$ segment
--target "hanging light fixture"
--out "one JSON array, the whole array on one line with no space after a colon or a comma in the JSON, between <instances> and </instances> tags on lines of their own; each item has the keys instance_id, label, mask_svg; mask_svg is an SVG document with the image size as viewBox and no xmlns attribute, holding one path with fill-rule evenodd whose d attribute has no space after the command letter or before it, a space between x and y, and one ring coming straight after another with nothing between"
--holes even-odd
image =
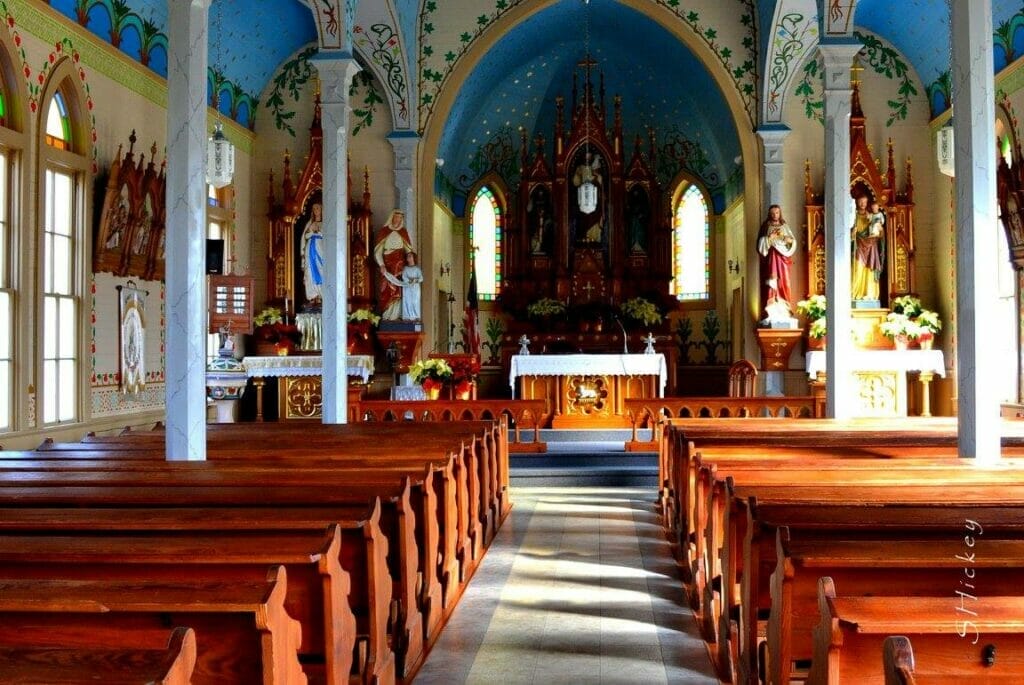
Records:
<instances>
[{"instance_id":1,"label":"hanging light fixture","mask_svg":"<svg viewBox=\"0 0 1024 685\"><path fill-rule=\"evenodd\" d=\"M585 214L593 213L597 209L598 199L598 189L593 180L593 169L590 157L589 142L589 125L590 103L592 96L590 89L590 62L589 45L590 35L589 0L584 0L585 8L585 60L587 64L584 105L585 127L585 154L584 163L586 171L581 183L578 188L578 204L581 212Z\"/></svg>"},{"instance_id":2,"label":"hanging light fixture","mask_svg":"<svg viewBox=\"0 0 1024 685\"><path fill-rule=\"evenodd\" d=\"M222 122L218 120L215 125L214 131L207 144L207 158L206 177L207 183L217 189L223 188L232 182L234 173L235 151L233 146L224 134ZM223 30L223 24L221 20L222 2L217 2L217 20L218 30L216 48L216 66L222 64L221 55L221 34ZM218 94L215 90L213 99L216 108L218 104ZM217 87L215 78L213 87Z\"/></svg>"}]
</instances>

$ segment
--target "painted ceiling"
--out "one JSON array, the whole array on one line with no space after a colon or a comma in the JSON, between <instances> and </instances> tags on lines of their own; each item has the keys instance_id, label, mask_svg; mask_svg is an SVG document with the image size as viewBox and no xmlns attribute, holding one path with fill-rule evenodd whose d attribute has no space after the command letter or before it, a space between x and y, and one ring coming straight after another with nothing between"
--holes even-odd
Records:
<instances>
[{"instance_id":1,"label":"painted ceiling","mask_svg":"<svg viewBox=\"0 0 1024 685\"><path fill-rule=\"evenodd\" d=\"M722 191L727 178L735 169L740 147L732 116L715 82L697 58L679 41L647 17L612 0L590 0L590 52L605 75L609 129L612 124L612 96L621 94L624 135L630 152L636 135L654 126L660 141L675 132L701 147L707 166L698 172L713 192ZM474 160L479 149L497 136L509 136L518 144L518 127L523 126L531 139L538 134L546 137L548 158L555 117L555 96L566 97L566 125L571 99L572 77L587 50L586 7L582 2L560 2L531 16L503 36L478 64L460 90L444 130L438 156L446 161L442 171L456 186L466 190L481 174Z\"/></svg>"}]
</instances>

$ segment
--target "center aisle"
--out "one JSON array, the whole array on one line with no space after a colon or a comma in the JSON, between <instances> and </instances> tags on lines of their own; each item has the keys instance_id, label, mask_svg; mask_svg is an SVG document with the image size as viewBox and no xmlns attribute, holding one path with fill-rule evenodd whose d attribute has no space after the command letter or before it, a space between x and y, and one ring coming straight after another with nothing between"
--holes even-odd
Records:
<instances>
[{"instance_id":1,"label":"center aisle","mask_svg":"<svg viewBox=\"0 0 1024 685\"><path fill-rule=\"evenodd\" d=\"M503 525L451 619L417 677L415 684L497 683L718 683L691 612L686 606L672 556L656 514L650 489L602 488L514 488L512 514Z\"/></svg>"}]
</instances>

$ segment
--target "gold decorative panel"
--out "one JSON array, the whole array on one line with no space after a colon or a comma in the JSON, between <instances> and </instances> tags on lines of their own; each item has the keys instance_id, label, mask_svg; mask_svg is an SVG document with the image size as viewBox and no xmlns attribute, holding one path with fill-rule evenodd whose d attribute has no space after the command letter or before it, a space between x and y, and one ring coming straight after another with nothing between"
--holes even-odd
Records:
<instances>
[{"instance_id":1,"label":"gold decorative panel","mask_svg":"<svg viewBox=\"0 0 1024 685\"><path fill-rule=\"evenodd\" d=\"M284 391L280 395L282 401L281 414L285 420L302 419L317 419L322 417L322 392L321 377L305 377L287 377L280 380L284 383Z\"/></svg>"},{"instance_id":2,"label":"gold decorative panel","mask_svg":"<svg viewBox=\"0 0 1024 685\"><path fill-rule=\"evenodd\" d=\"M570 415L587 416L606 416L613 413L609 401L610 397L611 379L606 376L587 376L567 376L565 382L565 413Z\"/></svg>"}]
</instances>

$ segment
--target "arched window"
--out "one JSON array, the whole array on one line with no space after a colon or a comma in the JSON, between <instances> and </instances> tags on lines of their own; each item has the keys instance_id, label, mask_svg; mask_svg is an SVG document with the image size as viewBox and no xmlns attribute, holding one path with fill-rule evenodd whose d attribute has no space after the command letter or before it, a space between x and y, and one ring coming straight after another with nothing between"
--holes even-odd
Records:
<instances>
[{"instance_id":1,"label":"arched window","mask_svg":"<svg viewBox=\"0 0 1024 685\"><path fill-rule=\"evenodd\" d=\"M710 220L707 202L702 192L696 185L690 184L679 196L674 208L673 233L673 276L670 291L680 301L708 302L711 297L711 265Z\"/></svg>"},{"instance_id":2,"label":"arched window","mask_svg":"<svg viewBox=\"0 0 1024 685\"><path fill-rule=\"evenodd\" d=\"M42 381L37 400L43 425L79 421L83 391L82 298L85 287L84 274L84 218L86 214L86 187L89 164L83 136L76 138L75 132L79 111L73 77L67 62L54 69L50 82L54 84L40 114L45 125L40 148L40 203L39 212L41 268L42 273L40 339L42 343Z\"/></svg>"},{"instance_id":3,"label":"arched window","mask_svg":"<svg viewBox=\"0 0 1024 685\"><path fill-rule=\"evenodd\" d=\"M18 429L15 387L23 384L18 378L19 346L28 345L32 336L20 335L20 317L24 314L17 297L19 290L25 286L25 279L33 276L35 270L22 268L16 246L23 244L19 231L21 226L13 209L20 205L16 201L23 188L19 174L24 146L24 82L14 70L10 55L14 49L6 34L0 32L0 432Z\"/></svg>"},{"instance_id":4,"label":"arched window","mask_svg":"<svg viewBox=\"0 0 1024 685\"><path fill-rule=\"evenodd\" d=\"M475 265L478 295L481 300L494 300L500 292L502 277L502 215L501 208L492 190L486 184L478 190L471 205L471 220L469 228L469 235L472 254L471 263Z\"/></svg>"},{"instance_id":5,"label":"arched window","mask_svg":"<svg viewBox=\"0 0 1024 685\"><path fill-rule=\"evenodd\" d=\"M12 240L9 217L10 200L9 175L10 153L6 148L0 148L0 432L12 429L13 417L14 335L14 286L12 276L11 252Z\"/></svg>"}]
</instances>

